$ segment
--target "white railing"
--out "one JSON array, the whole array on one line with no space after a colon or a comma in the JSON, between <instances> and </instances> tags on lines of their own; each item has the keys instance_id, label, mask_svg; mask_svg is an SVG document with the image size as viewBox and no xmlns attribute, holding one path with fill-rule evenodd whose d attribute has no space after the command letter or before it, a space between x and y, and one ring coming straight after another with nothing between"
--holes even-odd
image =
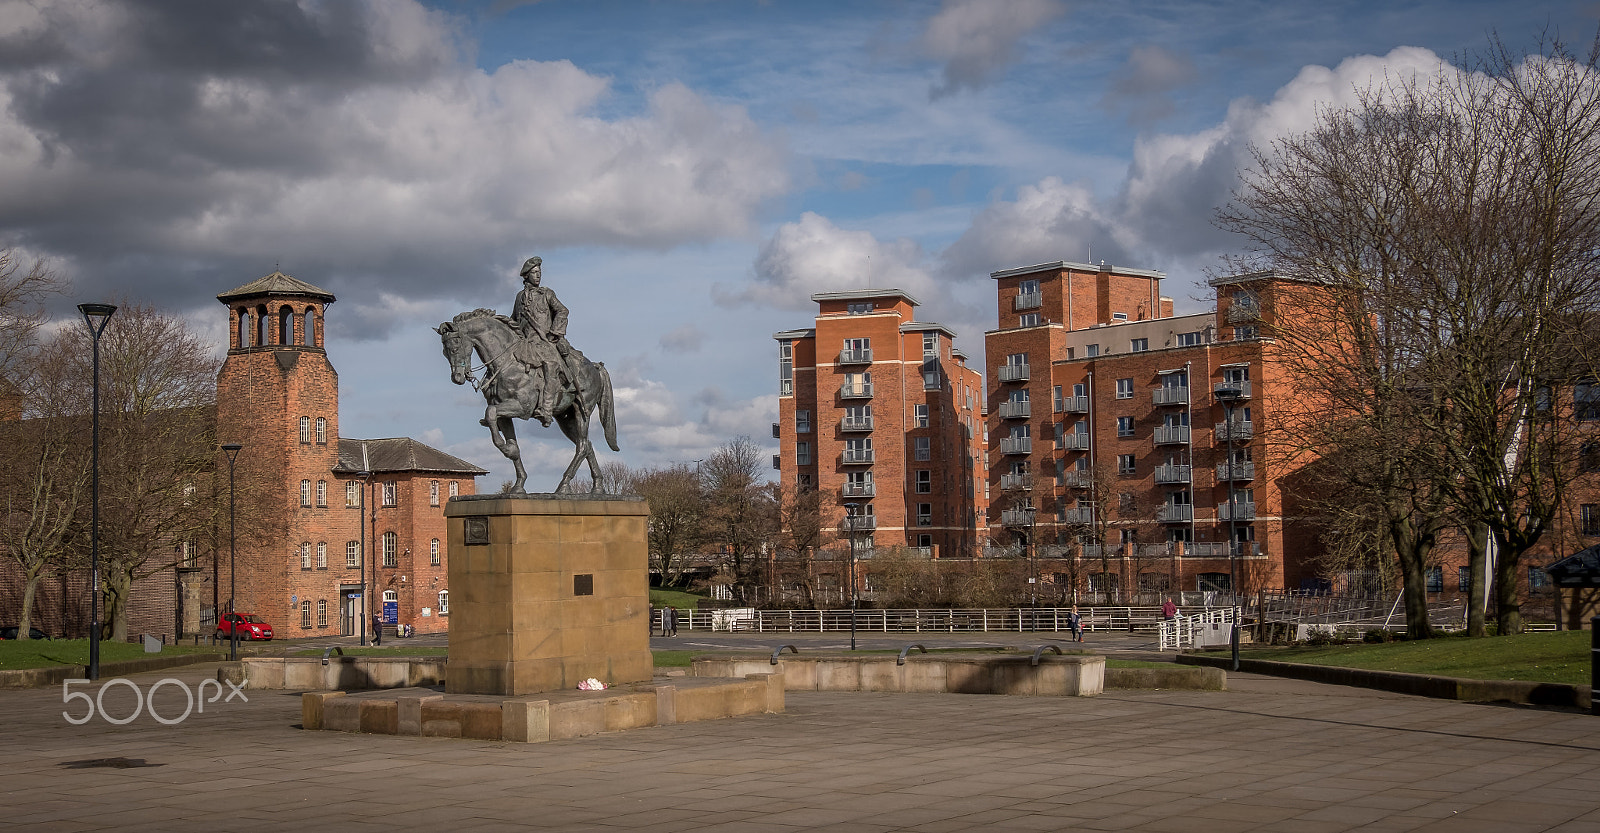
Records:
<instances>
[{"instance_id":1,"label":"white railing","mask_svg":"<svg viewBox=\"0 0 1600 833\"><path fill-rule=\"evenodd\" d=\"M852 419L848 416L841 419L841 431L869 431L873 430L873 418L869 416Z\"/></svg>"},{"instance_id":2,"label":"white railing","mask_svg":"<svg viewBox=\"0 0 1600 833\"><path fill-rule=\"evenodd\" d=\"M1087 413L1089 409L1088 398L1085 394L1085 396L1064 396L1056 400L1054 410L1058 412L1075 413Z\"/></svg>"},{"instance_id":3,"label":"white railing","mask_svg":"<svg viewBox=\"0 0 1600 833\"><path fill-rule=\"evenodd\" d=\"M1212 626L1228 625L1230 630L1234 620L1234 607L1211 608L1197 614L1186 616L1181 615L1169 620L1162 621L1159 625L1158 651L1183 650L1195 648L1198 635Z\"/></svg>"},{"instance_id":4,"label":"white railing","mask_svg":"<svg viewBox=\"0 0 1600 833\"><path fill-rule=\"evenodd\" d=\"M847 483L842 486L842 495L847 498L856 497L871 497L875 496L875 485L872 483Z\"/></svg>"},{"instance_id":5,"label":"white railing","mask_svg":"<svg viewBox=\"0 0 1600 833\"><path fill-rule=\"evenodd\" d=\"M1215 424L1215 437L1218 442L1227 442L1230 438L1236 441L1252 439L1253 433L1253 424L1249 421L1235 420L1231 427L1228 422L1220 422Z\"/></svg>"},{"instance_id":6,"label":"white railing","mask_svg":"<svg viewBox=\"0 0 1600 833\"><path fill-rule=\"evenodd\" d=\"M1235 480L1253 480L1255 476L1253 461L1244 461L1231 464L1224 463L1216 465L1216 479L1220 481Z\"/></svg>"},{"instance_id":7,"label":"white railing","mask_svg":"<svg viewBox=\"0 0 1600 833\"><path fill-rule=\"evenodd\" d=\"M869 464L873 462L873 450L869 449L857 449L855 450L847 449L842 452L842 462L845 464Z\"/></svg>"},{"instance_id":8,"label":"white railing","mask_svg":"<svg viewBox=\"0 0 1600 833\"><path fill-rule=\"evenodd\" d=\"M1070 450L1086 450L1090 448L1091 443L1090 434L1086 433L1068 433L1063 435L1058 439L1057 446L1060 448Z\"/></svg>"},{"instance_id":9,"label":"white railing","mask_svg":"<svg viewBox=\"0 0 1600 833\"><path fill-rule=\"evenodd\" d=\"M1153 397L1153 404L1157 406L1168 405L1178 405L1187 404L1190 399L1190 389L1186 386L1168 386L1155 389L1152 393Z\"/></svg>"},{"instance_id":10,"label":"white railing","mask_svg":"<svg viewBox=\"0 0 1600 833\"><path fill-rule=\"evenodd\" d=\"M1027 401L1008 401L1000 404L998 411L999 416L1003 419L1012 418L1026 418L1031 416L1031 402Z\"/></svg>"},{"instance_id":11,"label":"white railing","mask_svg":"<svg viewBox=\"0 0 1600 833\"><path fill-rule=\"evenodd\" d=\"M873 362L871 349L843 349L839 355L838 363L843 364L850 364L869 363Z\"/></svg>"},{"instance_id":12,"label":"white railing","mask_svg":"<svg viewBox=\"0 0 1600 833\"><path fill-rule=\"evenodd\" d=\"M1063 472L1061 477L1062 485L1072 488L1090 488L1093 484L1093 472L1086 470L1068 470Z\"/></svg>"},{"instance_id":13,"label":"white railing","mask_svg":"<svg viewBox=\"0 0 1600 833\"><path fill-rule=\"evenodd\" d=\"M871 398L873 395L872 383L864 383L852 384L846 383L840 387L840 396L843 398Z\"/></svg>"},{"instance_id":14,"label":"white railing","mask_svg":"<svg viewBox=\"0 0 1600 833\"><path fill-rule=\"evenodd\" d=\"M1093 511L1091 507L1062 509L1058 514L1058 523L1087 525L1093 522Z\"/></svg>"},{"instance_id":15,"label":"white railing","mask_svg":"<svg viewBox=\"0 0 1600 833\"><path fill-rule=\"evenodd\" d=\"M1001 439L1000 448L1002 454L1030 454L1032 450L1031 437L1006 437Z\"/></svg>"},{"instance_id":16,"label":"white railing","mask_svg":"<svg viewBox=\"0 0 1600 833\"><path fill-rule=\"evenodd\" d=\"M1251 383L1248 381L1214 383L1213 392L1214 397L1219 392L1228 389L1234 389L1240 391L1239 398L1244 399L1251 398L1252 394Z\"/></svg>"},{"instance_id":17,"label":"white railing","mask_svg":"<svg viewBox=\"0 0 1600 833\"><path fill-rule=\"evenodd\" d=\"M1256 519L1256 506L1255 502L1236 501L1232 507L1229 503L1218 504L1217 519L1221 521L1235 520L1239 521L1252 520Z\"/></svg>"},{"instance_id":18,"label":"white railing","mask_svg":"<svg viewBox=\"0 0 1600 833\"><path fill-rule=\"evenodd\" d=\"M1193 520L1193 506L1189 504L1166 504L1158 509L1158 520L1162 522L1186 522Z\"/></svg>"},{"instance_id":19,"label":"white railing","mask_svg":"<svg viewBox=\"0 0 1600 833\"><path fill-rule=\"evenodd\" d=\"M998 380L1002 382L1025 381L1029 380L1029 366L1025 364L1019 365L1012 365L1008 364L999 366L997 373Z\"/></svg>"},{"instance_id":20,"label":"white railing","mask_svg":"<svg viewBox=\"0 0 1600 833\"><path fill-rule=\"evenodd\" d=\"M1003 526L1031 526L1035 524L1036 511L1031 509L1021 509L1019 510L1003 510L1001 514L1001 521Z\"/></svg>"},{"instance_id":21,"label":"white railing","mask_svg":"<svg viewBox=\"0 0 1600 833\"><path fill-rule=\"evenodd\" d=\"M1038 308L1042 306L1042 298L1041 293L1020 293L1016 296L1015 301L1014 309L1019 311L1022 310Z\"/></svg>"},{"instance_id":22,"label":"white railing","mask_svg":"<svg viewBox=\"0 0 1600 833\"><path fill-rule=\"evenodd\" d=\"M1154 477L1156 483L1187 483L1191 481L1191 466L1185 465L1163 464L1155 468Z\"/></svg>"},{"instance_id":23,"label":"white railing","mask_svg":"<svg viewBox=\"0 0 1600 833\"><path fill-rule=\"evenodd\" d=\"M1027 473L1021 474L1003 474L1001 478L1001 486L1002 490L1018 489L1031 489L1033 485L1032 475Z\"/></svg>"},{"instance_id":24,"label":"white railing","mask_svg":"<svg viewBox=\"0 0 1600 833\"><path fill-rule=\"evenodd\" d=\"M1159 444L1186 444L1190 442L1190 426L1161 426L1154 429L1154 443Z\"/></svg>"},{"instance_id":25,"label":"white railing","mask_svg":"<svg viewBox=\"0 0 1600 833\"><path fill-rule=\"evenodd\" d=\"M1070 607L970 609L860 609L855 613L857 631L886 633L945 632L1069 632L1068 619ZM763 610L748 608L713 610L678 610L680 630L763 632L811 632L850 631L851 611L845 608L821 610ZM1154 632L1162 625L1160 606L1079 606L1082 623L1085 631ZM848 605L846 591L836 588L820 593ZM659 609L652 618L652 627L659 628Z\"/></svg>"}]
</instances>

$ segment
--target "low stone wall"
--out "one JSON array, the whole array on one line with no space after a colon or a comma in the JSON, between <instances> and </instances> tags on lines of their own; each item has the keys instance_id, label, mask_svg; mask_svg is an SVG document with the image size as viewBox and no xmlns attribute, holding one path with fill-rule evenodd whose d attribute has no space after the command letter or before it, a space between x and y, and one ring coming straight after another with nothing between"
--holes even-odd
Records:
<instances>
[{"instance_id":1,"label":"low stone wall","mask_svg":"<svg viewBox=\"0 0 1600 833\"><path fill-rule=\"evenodd\" d=\"M1548 683L1482 680L1248 659L1240 658L1240 671L1340 685L1369 688L1405 694L1471 702L1495 702L1590 709L1592 693L1589 686ZM1231 658L1181 654L1176 660L1181 664L1222 668L1231 667Z\"/></svg>"},{"instance_id":2,"label":"low stone wall","mask_svg":"<svg viewBox=\"0 0 1600 833\"><path fill-rule=\"evenodd\" d=\"M784 655L774 667L769 656L699 656L692 659L693 674L698 677L738 677L764 671L780 671L788 691L861 691L996 694L1035 696L1090 696L1102 693L1105 682L1105 657L1092 655L1044 655L1035 666L1028 656L917 655L907 656L903 665L888 655L826 656Z\"/></svg>"},{"instance_id":3,"label":"low stone wall","mask_svg":"<svg viewBox=\"0 0 1600 833\"><path fill-rule=\"evenodd\" d=\"M647 683L627 684L603 691L561 691L507 698L482 695L452 695L429 689L410 688L380 692L313 691L302 695L302 725L304 729L433 737L456 737L529 743L574 738L606 732L765 713L780 713L785 709L782 673L752 673L739 680L682 678L673 684Z\"/></svg>"},{"instance_id":4,"label":"low stone wall","mask_svg":"<svg viewBox=\"0 0 1600 833\"><path fill-rule=\"evenodd\" d=\"M1106 668L1105 673L1105 689L1156 689L1226 691L1226 673L1219 668L1174 665L1166 668Z\"/></svg>"},{"instance_id":5,"label":"low stone wall","mask_svg":"<svg viewBox=\"0 0 1600 833\"><path fill-rule=\"evenodd\" d=\"M159 655L135 660L100 663L100 677L104 679L132 674L203 663L216 662L226 659L226 655L203 653ZM61 665L42 668L8 670L0 671L0 689L19 689L58 685L66 679L87 679L87 667L80 665Z\"/></svg>"},{"instance_id":6,"label":"low stone wall","mask_svg":"<svg viewBox=\"0 0 1600 833\"><path fill-rule=\"evenodd\" d=\"M445 679L446 657L386 657L334 656L328 658L326 666L318 657L266 658L245 658L225 669L220 675L248 689L282 690L319 690L330 689L353 690L406 688L442 685Z\"/></svg>"}]
</instances>

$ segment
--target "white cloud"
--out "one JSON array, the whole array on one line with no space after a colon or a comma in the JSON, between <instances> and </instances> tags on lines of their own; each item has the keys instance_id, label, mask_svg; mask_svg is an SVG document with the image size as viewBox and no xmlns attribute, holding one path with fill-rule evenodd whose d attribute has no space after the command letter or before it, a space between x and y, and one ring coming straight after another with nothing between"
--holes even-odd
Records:
<instances>
[{"instance_id":1,"label":"white cloud","mask_svg":"<svg viewBox=\"0 0 1600 833\"><path fill-rule=\"evenodd\" d=\"M929 19L920 39L921 50L927 55L944 62L942 83L932 88L929 94L936 99L964 89L978 89L988 84L1007 65L1012 62L1017 42L1026 34L1062 13L1065 7L1056 0L946 0L938 13Z\"/></svg>"},{"instance_id":2,"label":"white cloud","mask_svg":"<svg viewBox=\"0 0 1600 833\"><path fill-rule=\"evenodd\" d=\"M755 262L756 280L737 292L718 285L712 292L718 302L729 305L756 303L797 310L814 310L810 295L819 292L869 288L899 288L925 301L939 290L923 264L924 256L918 244L905 238L881 242L869 231L843 229L821 215L806 211L797 222L785 223L762 246Z\"/></svg>"},{"instance_id":3,"label":"white cloud","mask_svg":"<svg viewBox=\"0 0 1600 833\"><path fill-rule=\"evenodd\" d=\"M1136 123L1149 123L1173 114L1174 105L1168 93L1194 82L1196 69L1190 57L1154 44L1133 47L1126 63L1113 77L1112 84L1100 104L1111 112L1126 112L1130 120Z\"/></svg>"}]
</instances>

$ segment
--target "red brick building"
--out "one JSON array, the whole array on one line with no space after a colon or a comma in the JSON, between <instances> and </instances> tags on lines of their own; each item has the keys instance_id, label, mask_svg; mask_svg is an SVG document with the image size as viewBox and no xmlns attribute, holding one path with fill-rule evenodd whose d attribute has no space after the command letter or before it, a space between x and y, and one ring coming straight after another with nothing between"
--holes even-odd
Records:
<instances>
[{"instance_id":1,"label":"red brick building","mask_svg":"<svg viewBox=\"0 0 1600 833\"><path fill-rule=\"evenodd\" d=\"M986 504L983 492L982 379L954 344L955 334L940 324L914 321L915 299L899 289L868 290L814 294L820 309L811 328L777 333L780 365L779 422L773 426L781 451L774 461L785 493L817 489L823 496L821 511L825 537L845 539L853 523L858 545L915 547L931 557L965 557L981 548Z\"/></svg>"},{"instance_id":2,"label":"red brick building","mask_svg":"<svg viewBox=\"0 0 1600 833\"><path fill-rule=\"evenodd\" d=\"M230 347L217 381L217 435L219 442L242 444L237 463L238 488L253 495L252 535L237 545L238 608L264 617L282 638L328 633L355 634L363 593L370 595L367 613L382 612L386 625L409 625L421 634L448 629L447 554L442 505L450 496L475 493L475 478L487 471L408 438L357 441L340 435L338 375L325 352L326 308L336 299L326 291L277 271L217 297L229 310ZM224 556L219 596L225 609L229 578ZM371 507L363 525L361 506Z\"/></svg>"}]
</instances>

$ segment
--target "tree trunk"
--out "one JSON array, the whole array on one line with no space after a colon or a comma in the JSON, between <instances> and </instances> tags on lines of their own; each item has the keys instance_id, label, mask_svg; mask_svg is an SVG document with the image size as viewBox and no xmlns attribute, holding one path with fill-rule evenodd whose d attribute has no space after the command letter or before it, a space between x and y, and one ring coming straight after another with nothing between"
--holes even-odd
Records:
<instances>
[{"instance_id":1,"label":"tree trunk","mask_svg":"<svg viewBox=\"0 0 1600 833\"><path fill-rule=\"evenodd\" d=\"M131 591L132 576L124 570L113 569L105 571L102 576L103 590L102 634L104 638L116 642L126 642L128 633L127 612L128 597Z\"/></svg>"},{"instance_id":2,"label":"tree trunk","mask_svg":"<svg viewBox=\"0 0 1600 833\"><path fill-rule=\"evenodd\" d=\"M1496 602L1497 633L1502 636L1520 633L1522 628L1518 581L1521 551L1512 549L1496 536L1498 549L1495 571L1494 593Z\"/></svg>"},{"instance_id":3,"label":"tree trunk","mask_svg":"<svg viewBox=\"0 0 1600 833\"><path fill-rule=\"evenodd\" d=\"M18 621L18 633L16 639L21 640L30 639L31 626L31 616L38 585L42 577L39 571L29 571L26 576Z\"/></svg>"},{"instance_id":4,"label":"tree trunk","mask_svg":"<svg viewBox=\"0 0 1600 833\"><path fill-rule=\"evenodd\" d=\"M1431 547L1410 522L1402 517L1391 521L1392 534L1400 564L1403 583L1402 594L1405 608L1408 639L1417 640L1431 638L1432 632L1428 617L1426 589L1426 557Z\"/></svg>"},{"instance_id":5,"label":"tree trunk","mask_svg":"<svg viewBox=\"0 0 1600 833\"><path fill-rule=\"evenodd\" d=\"M1466 603L1466 618L1467 636L1472 637L1484 637L1486 632L1485 590L1487 586L1487 528L1479 524L1471 524L1465 531L1468 547L1469 585Z\"/></svg>"}]
</instances>

